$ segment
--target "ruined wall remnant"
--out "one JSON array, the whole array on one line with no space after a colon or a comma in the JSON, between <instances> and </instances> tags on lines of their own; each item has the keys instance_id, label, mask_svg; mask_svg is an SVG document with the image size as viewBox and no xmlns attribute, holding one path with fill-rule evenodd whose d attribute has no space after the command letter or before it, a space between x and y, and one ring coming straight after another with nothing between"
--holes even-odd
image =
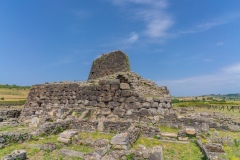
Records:
<instances>
[{"instance_id":1,"label":"ruined wall remnant","mask_svg":"<svg viewBox=\"0 0 240 160\"><path fill-rule=\"evenodd\" d=\"M130 71L130 65L128 57L126 54L120 51L115 51L110 53L101 55L102 56L98 58L93 62L91 70L89 74L88 80L94 79L106 76L111 75L117 72L125 72Z\"/></svg>"},{"instance_id":2,"label":"ruined wall remnant","mask_svg":"<svg viewBox=\"0 0 240 160\"><path fill-rule=\"evenodd\" d=\"M143 79L135 73L131 72L123 72L111 75L111 77L105 77L87 82L63 83L59 83L36 85L31 88L25 107L21 114L21 120L31 119L35 117L49 117L53 119L63 118L70 115L77 116L81 119L85 119L92 118L99 121L100 119L113 121L117 122L118 120L125 121L134 121L138 122L141 121L150 122L154 119L158 120L163 115L170 114L172 110L171 99L169 92L166 87L159 87L154 83Z\"/></svg>"},{"instance_id":3,"label":"ruined wall remnant","mask_svg":"<svg viewBox=\"0 0 240 160\"><path fill-rule=\"evenodd\" d=\"M133 72L129 72L129 64L127 56L119 50L103 56L100 58L94 61L91 72L96 71L97 74L90 74L89 78L90 80L86 82L75 82L47 83L45 84L32 86L26 103L19 120L22 121L27 121L31 123L35 123L35 121L41 124L41 120L50 121L54 121L58 119L65 119L68 117L74 117L87 124L80 126L87 130L120 130L126 130L132 122L147 122L151 123L153 121L158 122L162 116L173 114L171 102L171 97L166 86L160 87L155 83L149 80L145 80L140 76ZM106 72L111 75L106 76ZM90 128L88 127L90 123L91 122Z\"/></svg>"}]
</instances>

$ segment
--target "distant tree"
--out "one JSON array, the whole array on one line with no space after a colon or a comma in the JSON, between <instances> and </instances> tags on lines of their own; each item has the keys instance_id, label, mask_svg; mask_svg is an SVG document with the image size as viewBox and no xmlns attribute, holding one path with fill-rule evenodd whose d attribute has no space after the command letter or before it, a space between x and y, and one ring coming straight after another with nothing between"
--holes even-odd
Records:
<instances>
[{"instance_id":1,"label":"distant tree","mask_svg":"<svg viewBox=\"0 0 240 160\"><path fill-rule=\"evenodd\" d=\"M207 97L207 100L213 100L213 97Z\"/></svg>"},{"instance_id":2,"label":"distant tree","mask_svg":"<svg viewBox=\"0 0 240 160\"><path fill-rule=\"evenodd\" d=\"M180 102L179 99L174 98L173 100L172 98L172 103L179 103Z\"/></svg>"},{"instance_id":3,"label":"distant tree","mask_svg":"<svg viewBox=\"0 0 240 160\"><path fill-rule=\"evenodd\" d=\"M4 97L1 97L0 100L4 100Z\"/></svg>"},{"instance_id":4,"label":"distant tree","mask_svg":"<svg viewBox=\"0 0 240 160\"><path fill-rule=\"evenodd\" d=\"M204 98L202 98L202 100L204 103L206 99Z\"/></svg>"}]
</instances>

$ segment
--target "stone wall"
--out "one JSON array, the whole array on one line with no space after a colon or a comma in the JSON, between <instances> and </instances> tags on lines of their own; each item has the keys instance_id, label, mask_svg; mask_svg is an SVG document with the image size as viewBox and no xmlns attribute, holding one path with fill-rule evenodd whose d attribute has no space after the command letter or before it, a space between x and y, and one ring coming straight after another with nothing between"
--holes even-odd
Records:
<instances>
[{"instance_id":1,"label":"stone wall","mask_svg":"<svg viewBox=\"0 0 240 160\"><path fill-rule=\"evenodd\" d=\"M94 79L106 76L113 74L117 72L125 72L130 71L130 65L128 57L126 54L120 51L115 51L108 54L104 54L99 58L98 58L93 62L91 70L89 75L88 80Z\"/></svg>"},{"instance_id":2,"label":"stone wall","mask_svg":"<svg viewBox=\"0 0 240 160\"><path fill-rule=\"evenodd\" d=\"M46 120L54 121L58 119L64 119L69 116L75 116L82 120L95 121L101 119L104 121L111 121L115 122L122 121L129 121L140 122L138 121L151 122L154 120L158 121L160 116L170 114L172 110L171 99L169 92L166 87L158 87L153 82L146 87L144 86L142 78L133 72L126 72L124 73L117 73L111 76L89 82L67 83L59 83L36 85L31 88L27 101L20 117L20 121L25 121L30 120L35 117ZM156 96L153 98L147 96L150 94ZM145 94L142 93L143 88L145 88Z\"/></svg>"},{"instance_id":3,"label":"stone wall","mask_svg":"<svg viewBox=\"0 0 240 160\"><path fill-rule=\"evenodd\" d=\"M0 122L3 122L11 120L17 120L17 119L20 115L21 114L21 110L19 109L9 109L5 108L7 109L1 109L0 112Z\"/></svg>"},{"instance_id":4,"label":"stone wall","mask_svg":"<svg viewBox=\"0 0 240 160\"><path fill-rule=\"evenodd\" d=\"M10 143L20 143L30 139L31 137L32 136L28 133L24 133L12 132L3 132L5 133L0 133L0 149L9 144Z\"/></svg>"}]
</instances>

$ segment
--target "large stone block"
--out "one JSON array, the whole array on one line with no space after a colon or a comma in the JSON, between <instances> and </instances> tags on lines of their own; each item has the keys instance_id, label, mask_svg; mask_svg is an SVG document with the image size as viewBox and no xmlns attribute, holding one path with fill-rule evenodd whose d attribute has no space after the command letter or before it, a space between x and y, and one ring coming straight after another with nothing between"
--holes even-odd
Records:
<instances>
[{"instance_id":1,"label":"large stone block","mask_svg":"<svg viewBox=\"0 0 240 160\"><path fill-rule=\"evenodd\" d=\"M129 84L127 83L121 83L120 85L120 89L125 90L129 90L130 88Z\"/></svg>"},{"instance_id":2,"label":"large stone block","mask_svg":"<svg viewBox=\"0 0 240 160\"><path fill-rule=\"evenodd\" d=\"M163 160L163 158L162 147L160 146L155 146L153 149L153 151L150 155L149 160Z\"/></svg>"},{"instance_id":3,"label":"large stone block","mask_svg":"<svg viewBox=\"0 0 240 160\"><path fill-rule=\"evenodd\" d=\"M119 89L119 85L117 84L112 84L111 86L111 90L118 90Z\"/></svg>"},{"instance_id":4,"label":"large stone block","mask_svg":"<svg viewBox=\"0 0 240 160\"><path fill-rule=\"evenodd\" d=\"M109 108L115 108L120 106L120 103L116 102L109 102L107 106Z\"/></svg>"},{"instance_id":5,"label":"large stone block","mask_svg":"<svg viewBox=\"0 0 240 160\"><path fill-rule=\"evenodd\" d=\"M122 149L126 150L129 149L130 145L129 138L130 138L130 134L128 133L120 133L122 134L118 134L113 137L110 142L113 146L113 148L118 149Z\"/></svg>"},{"instance_id":6,"label":"large stone block","mask_svg":"<svg viewBox=\"0 0 240 160\"><path fill-rule=\"evenodd\" d=\"M110 90L110 84L106 84L102 86L102 90L106 90L104 91Z\"/></svg>"},{"instance_id":7,"label":"large stone block","mask_svg":"<svg viewBox=\"0 0 240 160\"><path fill-rule=\"evenodd\" d=\"M78 134L78 130L67 130L63 132L59 135L61 138L69 138L73 137L73 136Z\"/></svg>"},{"instance_id":8,"label":"large stone block","mask_svg":"<svg viewBox=\"0 0 240 160\"><path fill-rule=\"evenodd\" d=\"M121 96L125 97L129 97L132 96L132 92L129 90L124 90L121 92Z\"/></svg>"},{"instance_id":9,"label":"large stone block","mask_svg":"<svg viewBox=\"0 0 240 160\"><path fill-rule=\"evenodd\" d=\"M12 153L5 156L0 159L2 160L26 160L27 158L27 152L24 150L16 150L12 152Z\"/></svg>"}]
</instances>

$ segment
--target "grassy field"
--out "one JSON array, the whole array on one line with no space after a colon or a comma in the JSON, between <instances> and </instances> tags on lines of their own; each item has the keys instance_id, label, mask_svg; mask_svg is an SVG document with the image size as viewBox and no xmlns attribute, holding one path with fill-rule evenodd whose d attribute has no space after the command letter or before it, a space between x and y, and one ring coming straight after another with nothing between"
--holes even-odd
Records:
<instances>
[{"instance_id":1,"label":"grassy field","mask_svg":"<svg viewBox=\"0 0 240 160\"><path fill-rule=\"evenodd\" d=\"M1 85L0 83L0 105L23 105L25 102L27 98L28 94L30 90L30 87L28 86L23 86L7 85Z\"/></svg>"},{"instance_id":2,"label":"grassy field","mask_svg":"<svg viewBox=\"0 0 240 160\"><path fill-rule=\"evenodd\" d=\"M0 88L0 100L3 101L13 101L22 100L26 100L29 92L29 89L25 89L24 87L24 89L8 88Z\"/></svg>"}]
</instances>

